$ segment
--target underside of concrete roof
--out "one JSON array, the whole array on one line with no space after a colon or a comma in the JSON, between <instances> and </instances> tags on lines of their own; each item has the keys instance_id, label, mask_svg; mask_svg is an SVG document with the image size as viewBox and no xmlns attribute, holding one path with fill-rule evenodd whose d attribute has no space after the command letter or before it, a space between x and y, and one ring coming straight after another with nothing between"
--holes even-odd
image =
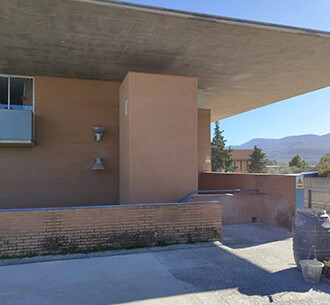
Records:
<instances>
[{"instance_id":1,"label":"underside of concrete roof","mask_svg":"<svg viewBox=\"0 0 330 305\"><path fill-rule=\"evenodd\" d=\"M75 78L121 81L128 71L133 71L190 76L198 77L200 88L205 90L205 108L212 109L212 121L217 120L301 94L329 86L330 80L330 33L305 29L275 25L172 10L155 8L112 1L72 0L35 0L31 2L15 0L8 1L0 0L0 73L24 75L40 75Z\"/></svg>"}]
</instances>

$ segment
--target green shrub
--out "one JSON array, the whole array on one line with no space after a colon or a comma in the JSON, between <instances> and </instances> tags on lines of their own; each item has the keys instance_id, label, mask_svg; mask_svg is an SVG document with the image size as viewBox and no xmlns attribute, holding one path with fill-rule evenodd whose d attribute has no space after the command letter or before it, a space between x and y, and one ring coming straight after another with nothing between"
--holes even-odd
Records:
<instances>
[{"instance_id":1,"label":"green shrub","mask_svg":"<svg viewBox=\"0 0 330 305\"><path fill-rule=\"evenodd\" d=\"M330 153L327 154L321 157L319 164L316 167L321 177L330 177Z\"/></svg>"}]
</instances>

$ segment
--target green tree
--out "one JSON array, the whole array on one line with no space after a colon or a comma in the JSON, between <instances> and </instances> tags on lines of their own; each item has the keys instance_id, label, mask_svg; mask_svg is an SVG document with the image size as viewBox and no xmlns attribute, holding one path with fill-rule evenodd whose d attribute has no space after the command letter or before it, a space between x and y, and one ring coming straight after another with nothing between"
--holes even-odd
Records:
<instances>
[{"instance_id":1,"label":"green tree","mask_svg":"<svg viewBox=\"0 0 330 305\"><path fill-rule=\"evenodd\" d=\"M319 164L323 164L329 162L330 160L330 153L326 153L328 154L323 155L320 160L319 163Z\"/></svg>"},{"instance_id":2,"label":"green tree","mask_svg":"<svg viewBox=\"0 0 330 305\"><path fill-rule=\"evenodd\" d=\"M292 167L297 167L300 172L308 170L309 166L308 162L302 158L300 154L298 154L294 156L289 163L289 166Z\"/></svg>"},{"instance_id":3,"label":"green tree","mask_svg":"<svg viewBox=\"0 0 330 305\"><path fill-rule=\"evenodd\" d=\"M225 147L227 142L222 134L224 130L220 130L220 126L218 121L215 123L214 136L211 143L211 147L212 171L223 172L231 172L235 171L235 166L233 163L234 159L233 161L231 154L232 149L229 147L227 150Z\"/></svg>"},{"instance_id":4,"label":"green tree","mask_svg":"<svg viewBox=\"0 0 330 305\"><path fill-rule=\"evenodd\" d=\"M278 165L278 162L275 160L273 160L266 158L266 164L269 165Z\"/></svg>"},{"instance_id":5,"label":"green tree","mask_svg":"<svg viewBox=\"0 0 330 305\"><path fill-rule=\"evenodd\" d=\"M258 146L254 146L254 149L251 155L250 156L251 160L249 164L248 165L248 172L251 173L266 173L266 165L267 161L266 158L266 154L262 152L262 149L257 147Z\"/></svg>"},{"instance_id":6,"label":"green tree","mask_svg":"<svg viewBox=\"0 0 330 305\"><path fill-rule=\"evenodd\" d=\"M316 167L316 168L319 172L320 176L325 177L330 177L330 153L323 155L320 160L320 161Z\"/></svg>"}]
</instances>

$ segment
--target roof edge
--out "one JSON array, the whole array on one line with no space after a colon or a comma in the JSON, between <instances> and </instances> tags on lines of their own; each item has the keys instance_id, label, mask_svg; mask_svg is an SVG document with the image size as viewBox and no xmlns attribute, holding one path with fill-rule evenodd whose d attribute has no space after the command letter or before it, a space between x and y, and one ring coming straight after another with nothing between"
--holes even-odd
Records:
<instances>
[{"instance_id":1,"label":"roof edge","mask_svg":"<svg viewBox=\"0 0 330 305\"><path fill-rule=\"evenodd\" d=\"M196 20L226 24L230 24L234 25L250 27L267 30L277 31L284 32L300 34L330 38L330 32L326 31L283 25L279 24L255 21L248 20L236 18L226 17L202 13L192 12L188 11L165 8L154 6L138 4L113 0L74 0L72 1L81 2L102 5L119 7L123 7L156 14L172 16Z\"/></svg>"}]
</instances>

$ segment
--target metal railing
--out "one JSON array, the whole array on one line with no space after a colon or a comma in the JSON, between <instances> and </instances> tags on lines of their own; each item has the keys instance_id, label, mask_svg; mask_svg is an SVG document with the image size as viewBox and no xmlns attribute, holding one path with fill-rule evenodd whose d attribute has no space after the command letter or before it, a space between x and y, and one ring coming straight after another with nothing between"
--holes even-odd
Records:
<instances>
[{"instance_id":1,"label":"metal railing","mask_svg":"<svg viewBox=\"0 0 330 305\"><path fill-rule=\"evenodd\" d=\"M235 195L246 193L244 195L258 194L260 193L259 189L230 189L228 190L196 190L191 192L181 200L178 202L187 202L193 197L199 197L197 196L204 197L213 197L230 194Z\"/></svg>"}]
</instances>

